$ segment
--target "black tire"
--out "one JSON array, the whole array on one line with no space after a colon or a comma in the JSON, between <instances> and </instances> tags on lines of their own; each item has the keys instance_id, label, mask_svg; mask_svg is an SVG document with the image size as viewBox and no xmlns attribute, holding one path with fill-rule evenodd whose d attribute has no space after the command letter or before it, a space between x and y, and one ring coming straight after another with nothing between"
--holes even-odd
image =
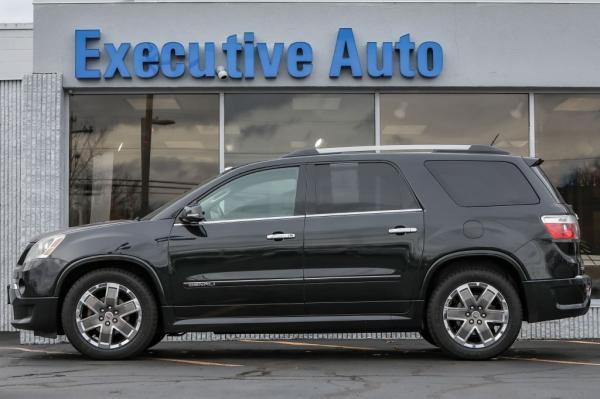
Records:
<instances>
[{"instance_id":1,"label":"black tire","mask_svg":"<svg viewBox=\"0 0 600 399\"><path fill-rule=\"evenodd\" d=\"M485 265L474 265L470 263L456 264L452 271L447 273L440 278L429 299L427 310L427 326L432 338L442 350L454 357L469 360L485 360L499 355L508 349L515 341L521 328L523 311L521 301L512 279L508 276ZM452 326L462 326L462 321L448 321L450 332L446 327L444 319L444 307L447 300L455 294L457 289L469 283L484 283L480 286L488 285L497 290L500 295L496 295L494 301L498 300L505 307L498 312L507 312L507 320L503 321L505 328L502 333L497 333L502 330L500 325L492 325L494 338L485 343L480 334L474 330L462 344L450 334L459 335L457 331L452 331ZM481 317L486 315L475 305L475 312L469 313L468 323L472 321L481 324L479 319L483 320L483 325L489 325ZM479 286L473 284L473 290L477 290ZM462 308L465 304L461 301L458 306ZM468 331L467 320L464 320L465 326ZM467 347L476 344L482 347ZM481 301L481 297L477 297L477 304ZM492 314L492 308L487 312ZM500 301L503 297L504 301Z\"/></svg>"},{"instance_id":2,"label":"black tire","mask_svg":"<svg viewBox=\"0 0 600 399\"><path fill-rule=\"evenodd\" d=\"M94 359L103 360L114 360L135 357L145 350L154 338L157 327L158 313L156 302L151 290L141 278L132 273L118 269L107 268L93 271L83 276L75 282L66 295L63 303L61 315L63 328L71 344L84 355ZM100 316L109 314L94 311L84 306L78 308L80 298L90 290L108 283L117 284L121 287L117 292L122 295L124 289L129 290L128 294L133 294L139 303L134 317L140 317L139 323L135 322L137 332L128 339L116 332L111 327L110 332L111 337L120 336L125 342L120 347L110 348L100 348L93 338L88 338L79 330L76 312L87 311L90 318L97 316L101 320ZM120 316L111 320L122 322ZM124 299L117 299L117 303L123 304ZM90 335L94 333L95 329L91 329ZM101 312L110 312L102 308ZM108 287L105 291L108 297ZM107 303L107 297L102 300ZM112 339L106 341L112 344ZM98 341L100 341L99 333L98 331ZM98 288L100 293L103 288ZM114 305L116 310L118 305Z\"/></svg>"},{"instance_id":3,"label":"black tire","mask_svg":"<svg viewBox=\"0 0 600 399\"><path fill-rule=\"evenodd\" d=\"M438 347L438 346L433 339L427 328L422 328L419 332L422 338L427 342L433 346Z\"/></svg>"},{"instance_id":4,"label":"black tire","mask_svg":"<svg viewBox=\"0 0 600 399\"><path fill-rule=\"evenodd\" d=\"M157 326L155 334L153 338L147 348L148 349L149 349L155 346L163 340L163 339L166 335L163 328L161 326Z\"/></svg>"}]
</instances>

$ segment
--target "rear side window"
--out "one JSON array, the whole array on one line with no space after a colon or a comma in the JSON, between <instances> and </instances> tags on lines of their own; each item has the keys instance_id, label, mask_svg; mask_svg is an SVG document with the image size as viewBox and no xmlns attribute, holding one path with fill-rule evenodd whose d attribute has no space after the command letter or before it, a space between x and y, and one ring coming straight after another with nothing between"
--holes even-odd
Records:
<instances>
[{"instance_id":1,"label":"rear side window","mask_svg":"<svg viewBox=\"0 0 600 399\"><path fill-rule=\"evenodd\" d=\"M531 167L553 196L556 202L561 203L566 203L564 199L560 193L552 184L550 180L546 174L540 166Z\"/></svg>"},{"instance_id":2,"label":"rear side window","mask_svg":"<svg viewBox=\"0 0 600 399\"><path fill-rule=\"evenodd\" d=\"M524 205L539 203L539 198L521 171L512 163L501 161L427 161L425 164L427 168L457 205L466 207L489 206Z\"/></svg>"},{"instance_id":3,"label":"rear side window","mask_svg":"<svg viewBox=\"0 0 600 399\"><path fill-rule=\"evenodd\" d=\"M316 213L337 213L378 211L420 208L408 185L403 178L394 167L386 163L370 163L345 162L341 163L319 164L315 166L315 182L316 200L315 209Z\"/></svg>"}]
</instances>

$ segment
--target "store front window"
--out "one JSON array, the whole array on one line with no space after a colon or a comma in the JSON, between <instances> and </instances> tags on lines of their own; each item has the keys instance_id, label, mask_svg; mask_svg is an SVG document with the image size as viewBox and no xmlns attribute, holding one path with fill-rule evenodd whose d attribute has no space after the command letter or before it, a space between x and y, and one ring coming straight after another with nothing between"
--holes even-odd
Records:
<instances>
[{"instance_id":1,"label":"store front window","mask_svg":"<svg viewBox=\"0 0 600 399\"><path fill-rule=\"evenodd\" d=\"M542 166L546 173L568 203L572 205L579 217L582 240L582 250L586 271L593 279L593 298L600 299L600 117L600 95L594 94L535 94L536 155L545 160Z\"/></svg>"},{"instance_id":2,"label":"store front window","mask_svg":"<svg viewBox=\"0 0 600 399\"><path fill-rule=\"evenodd\" d=\"M272 158L297 150L314 147L318 140L322 147L375 145L375 123L374 94L272 94L258 93L256 94L225 94L225 166L229 167Z\"/></svg>"},{"instance_id":3,"label":"store front window","mask_svg":"<svg viewBox=\"0 0 600 399\"><path fill-rule=\"evenodd\" d=\"M116 219L129 219L146 214L218 173L219 169L218 131L219 115L219 95L209 95L77 95L70 97L70 169L69 174L70 210L69 221L71 226Z\"/></svg>"},{"instance_id":4,"label":"store front window","mask_svg":"<svg viewBox=\"0 0 600 399\"><path fill-rule=\"evenodd\" d=\"M381 145L402 144L471 144L492 145L519 155L529 155L528 126L529 122L527 94L380 94L381 118Z\"/></svg>"}]
</instances>

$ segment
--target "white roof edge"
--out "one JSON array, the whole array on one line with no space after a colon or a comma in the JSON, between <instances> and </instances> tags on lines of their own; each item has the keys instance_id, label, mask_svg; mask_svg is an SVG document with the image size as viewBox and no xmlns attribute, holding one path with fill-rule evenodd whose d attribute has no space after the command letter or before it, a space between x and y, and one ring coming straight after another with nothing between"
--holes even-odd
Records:
<instances>
[{"instance_id":1,"label":"white roof edge","mask_svg":"<svg viewBox=\"0 0 600 399\"><path fill-rule=\"evenodd\" d=\"M487 3L491 4L498 3L544 4L599 4L600 0L33 0L33 4L91 4L114 3L130 4L133 3L481 3Z\"/></svg>"}]
</instances>

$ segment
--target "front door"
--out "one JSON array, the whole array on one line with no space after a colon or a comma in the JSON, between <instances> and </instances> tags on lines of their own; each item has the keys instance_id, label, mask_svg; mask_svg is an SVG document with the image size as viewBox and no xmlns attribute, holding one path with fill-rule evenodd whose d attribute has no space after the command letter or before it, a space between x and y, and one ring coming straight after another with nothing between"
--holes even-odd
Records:
<instances>
[{"instance_id":1,"label":"front door","mask_svg":"<svg viewBox=\"0 0 600 399\"><path fill-rule=\"evenodd\" d=\"M176 223L173 227L169 245L174 301L176 316L180 318L237 316L293 315L303 313L304 297L302 280L303 276L302 263L304 216L304 182L299 165L252 172L230 180L198 200L204 211L206 220L197 224Z\"/></svg>"},{"instance_id":2,"label":"front door","mask_svg":"<svg viewBox=\"0 0 600 399\"><path fill-rule=\"evenodd\" d=\"M307 314L400 314L409 311L409 302L414 292L414 279L420 264L423 247L423 213L409 186L394 165L383 162L344 162L316 164L311 167L309 188L310 208L306 218L305 237L305 271Z\"/></svg>"}]
</instances>

